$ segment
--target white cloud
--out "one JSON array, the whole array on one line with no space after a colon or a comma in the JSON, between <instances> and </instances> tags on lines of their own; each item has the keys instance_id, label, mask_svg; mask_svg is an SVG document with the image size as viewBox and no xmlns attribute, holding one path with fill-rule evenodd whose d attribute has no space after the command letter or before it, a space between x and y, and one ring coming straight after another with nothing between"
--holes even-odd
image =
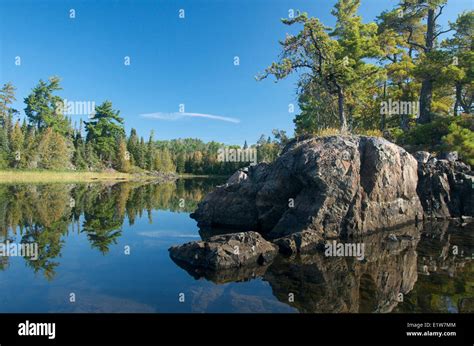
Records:
<instances>
[{"instance_id":1,"label":"white cloud","mask_svg":"<svg viewBox=\"0 0 474 346\"><path fill-rule=\"evenodd\" d=\"M222 116L209 114L195 113L179 112L169 113L158 112L154 113L141 114L140 116L147 118L157 119L162 120L168 120L173 121L181 119L186 117L199 118L204 118L208 119L221 121L235 123L240 123L240 120L236 118Z\"/></svg>"}]
</instances>

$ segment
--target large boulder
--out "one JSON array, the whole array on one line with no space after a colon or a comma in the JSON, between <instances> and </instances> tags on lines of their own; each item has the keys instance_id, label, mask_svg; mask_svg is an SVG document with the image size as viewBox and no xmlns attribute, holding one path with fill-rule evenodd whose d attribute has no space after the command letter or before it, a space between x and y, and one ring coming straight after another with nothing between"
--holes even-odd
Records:
<instances>
[{"instance_id":1,"label":"large boulder","mask_svg":"<svg viewBox=\"0 0 474 346\"><path fill-rule=\"evenodd\" d=\"M425 154L417 153L418 163L418 171L419 181L417 191L424 209L426 216L431 217L444 219L463 216L474 216L474 176L470 166L457 160L457 154L454 152L441 155L444 159L439 159L432 157L427 160L420 158L428 156Z\"/></svg>"},{"instance_id":2,"label":"large boulder","mask_svg":"<svg viewBox=\"0 0 474 346\"><path fill-rule=\"evenodd\" d=\"M297 141L292 141L283 151L280 157L273 164L260 164L238 172L224 185L219 187L205 197L191 216L197 220L200 226L225 227L257 231L272 239L284 237L291 234L304 231L316 232L325 238L345 235L364 234L369 232L399 226L422 218L422 208L416 192L417 182L417 161L402 148L381 138L357 136L332 136L320 138L312 137Z\"/></svg>"},{"instance_id":3,"label":"large boulder","mask_svg":"<svg viewBox=\"0 0 474 346\"><path fill-rule=\"evenodd\" d=\"M263 265L270 263L278 252L278 247L264 239L259 233L253 232L242 232L215 236L210 238L206 241L195 241L172 247L169 250L171 258L193 268L203 268L211 270L218 270L234 268L238 268L242 266Z\"/></svg>"}]
</instances>

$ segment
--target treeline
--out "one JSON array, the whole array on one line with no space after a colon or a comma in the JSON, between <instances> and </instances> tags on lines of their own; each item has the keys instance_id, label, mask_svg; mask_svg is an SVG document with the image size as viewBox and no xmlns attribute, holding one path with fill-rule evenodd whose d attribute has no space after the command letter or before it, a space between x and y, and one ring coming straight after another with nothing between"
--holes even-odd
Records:
<instances>
[{"instance_id":1,"label":"treeline","mask_svg":"<svg viewBox=\"0 0 474 346\"><path fill-rule=\"evenodd\" d=\"M158 171L197 174L229 175L240 167L248 165L250 162L223 162L218 159L218 150L227 146L217 142L206 143L198 139L179 139L167 141L156 141L152 130L147 140L138 135L134 128L127 137L124 127L124 120L120 115L120 111L114 110L111 101L106 101L96 107L87 121L83 121L77 126L70 117L64 115L64 100L54 93L61 89L59 77L52 77L46 82L42 80L24 100L25 106L24 110L26 117L21 123L18 117L19 112L11 107L15 100L15 87L9 82L0 89L0 169L35 169L58 170L97 171L112 169L122 172ZM258 151L259 161L272 161L277 155L283 144L282 138L286 139L284 132L275 130L273 139L263 136L253 148ZM243 146L231 146L235 149L248 149L246 141Z\"/></svg>"},{"instance_id":2,"label":"treeline","mask_svg":"<svg viewBox=\"0 0 474 346\"><path fill-rule=\"evenodd\" d=\"M335 26L329 27L316 18L300 11L291 11L288 19L281 20L286 25L299 28L294 35L289 34L281 41L282 52L279 60L273 63L257 79L264 79L273 75L278 81L294 73L298 74L298 96L301 112L294 119L297 135L319 133L333 128L345 133L377 133L405 145L414 145L434 150L446 148L460 151L464 158L474 163L474 124L473 117L474 85L474 11L465 11L446 27L440 26L447 0L402 0L391 9L384 11L372 22L365 22L358 13L361 0L338 0L331 13L335 18Z\"/></svg>"},{"instance_id":3,"label":"treeline","mask_svg":"<svg viewBox=\"0 0 474 346\"><path fill-rule=\"evenodd\" d=\"M219 149L225 148L223 144L216 142L212 142L206 143L199 139L174 139L166 141L157 141L155 145L161 150L170 152L176 167L176 172L182 173L226 175L234 173L238 168L249 165L249 162L219 162ZM245 140L243 146L226 146L230 149L241 149L245 150L252 149L256 151L257 162L271 162L275 160L281 150L288 141L285 131L280 131L276 129L272 131L272 136L266 136L262 134L256 144L249 146Z\"/></svg>"}]
</instances>

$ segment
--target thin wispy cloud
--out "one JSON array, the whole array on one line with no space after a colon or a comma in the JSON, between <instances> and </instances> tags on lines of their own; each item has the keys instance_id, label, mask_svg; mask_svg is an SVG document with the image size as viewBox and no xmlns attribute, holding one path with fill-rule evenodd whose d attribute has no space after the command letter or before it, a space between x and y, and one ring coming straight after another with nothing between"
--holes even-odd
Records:
<instances>
[{"instance_id":1,"label":"thin wispy cloud","mask_svg":"<svg viewBox=\"0 0 474 346\"><path fill-rule=\"evenodd\" d=\"M195 118L202 118L214 120L227 122L234 123L240 123L240 120L236 118L228 117L217 115L198 113L177 112L169 113L159 112L154 113L150 113L142 114L140 116L147 118L163 120L168 120L173 121L181 119L188 117Z\"/></svg>"}]
</instances>

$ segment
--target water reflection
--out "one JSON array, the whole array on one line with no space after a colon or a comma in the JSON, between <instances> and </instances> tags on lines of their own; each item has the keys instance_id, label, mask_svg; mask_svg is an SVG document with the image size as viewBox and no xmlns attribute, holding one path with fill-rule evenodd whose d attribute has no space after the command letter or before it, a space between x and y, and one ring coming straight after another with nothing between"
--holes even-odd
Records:
<instances>
[{"instance_id":1,"label":"water reflection","mask_svg":"<svg viewBox=\"0 0 474 346\"><path fill-rule=\"evenodd\" d=\"M186 179L167 184L122 183L98 184L0 185L0 242L19 242L23 244L38 244L39 256L37 260L22 258L28 270L47 280L50 286L43 285L38 278L28 278L26 272L10 257L0 257L0 280L0 287L7 298L26 286L30 291L22 296L25 304L18 301L12 305L0 300L0 311L112 311L147 312L160 311L177 312L194 311L233 312L237 311L282 312L294 311L305 312L473 312L474 280L472 256L474 248L474 224L460 226L445 222L406 227L351 240L365 245L364 260L360 261L353 257L327 257L321 252L290 257L278 256L271 265L213 272L173 263L168 256L167 248L172 245L213 235L217 230L198 230L188 214L194 211L199 201L222 180L202 179ZM71 290L81 290L82 305L71 306L65 299ZM134 244L133 257L125 257L117 245ZM189 305L181 304L176 298L181 291L189 295ZM75 264L79 260L87 264Z\"/></svg>"},{"instance_id":2,"label":"water reflection","mask_svg":"<svg viewBox=\"0 0 474 346\"><path fill-rule=\"evenodd\" d=\"M53 279L58 262L54 260L61 256L61 251L69 232L77 231L86 234L92 248L106 255L111 245L116 244L118 239L122 234L122 226L127 219L129 227L135 224L135 219L147 212L149 223L153 222L152 213L155 209L189 213L194 210L200 199L214 187L217 181L208 179L184 179L175 183L161 184L120 183L112 184L84 184L0 185L0 242L13 242L18 235L22 244L38 244L39 259L33 260L25 256L26 264L36 272L40 271L49 279ZM0 269L8 268L9 258L4 256L0 258Z\"/></svg>"},{"instance_id":3,"label":"water reflection","mask_svg":"<svg viewBox=\"0 0 474 346\"><path fill-rule=\"evenodd\" d=\"M183 263L177 263L196 279L204 278L215 283L240 282L260 278L269 283L275 296L278 300L306 313L378 313L393 312L473 312L474 290L473 266L470 255L473 251L474 223L462 228L448 222L435 222L422 225L412 225L385 232L380 232L348 241L365 245L365 259L360 261L353 257L326 257L323 251L289 257L279 256L271 265L263 267L248 267L214 272L190 267ZM212 235L212 229L200 230L201 236L205 239ZM223 230L215 230L219 234Z\"/></svg>"}]
</instances>

